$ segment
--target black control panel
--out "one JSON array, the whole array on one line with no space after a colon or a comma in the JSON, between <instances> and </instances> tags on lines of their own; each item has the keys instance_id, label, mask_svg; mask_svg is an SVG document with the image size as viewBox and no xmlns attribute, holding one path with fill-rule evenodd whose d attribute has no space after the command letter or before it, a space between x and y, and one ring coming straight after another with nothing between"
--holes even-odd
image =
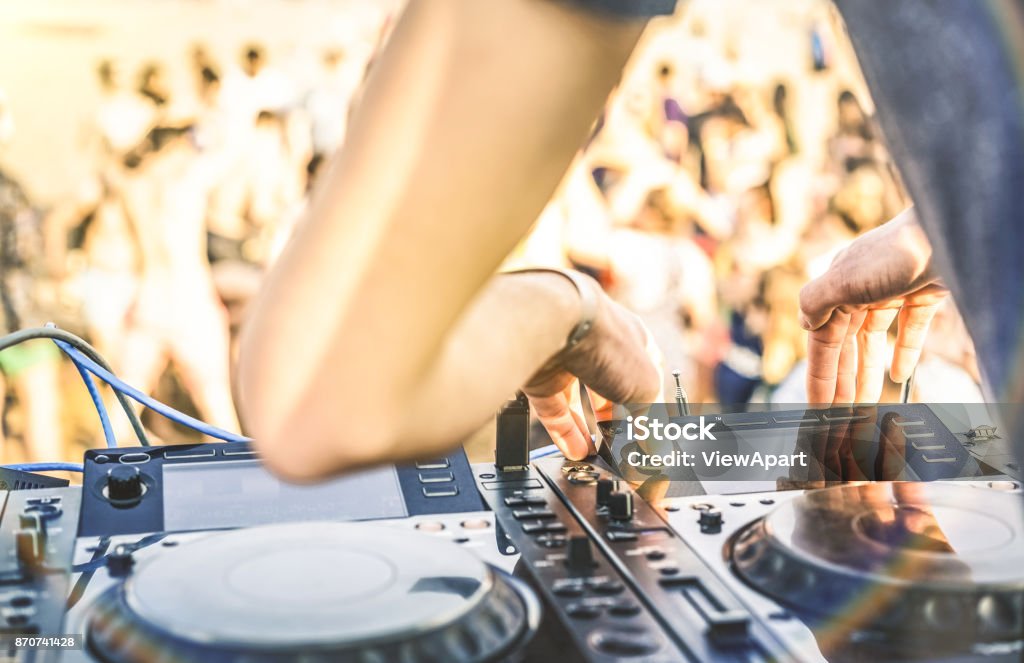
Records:
<instances>
[{"instance_id":1,"label":"black control panel","mask_svg":"<svg viewBox=\"0 0 1024 663\"><path fill-rule=\"evenodd\" d=\"M254 450L246 443L229 443L92 450L85 453L80 536L104 536L161 532L211 530L307 520L378 520L428 514L476 512L483 508L467 460L461 450L446 457L405 466L373 469L315 485L303 486L284 483L263 468Z\"/></svg>"},{"instance_id":2,"label":"black control panel","mask_svg":"<svg viewBox=\"0 0 1024 663\"><path fill-rule=\"evenodd\" d=\"M974 457L959 437L946 426L928 405L916 403L855 407L813 408L797 410L771 410L664 417L663 421L681 426L698 425L704 420L713 423L716 440L706 448L730 453L745 450L805 451L812 461L826 466L816 470L820 478L831 480L901 480L928 481L979 478L1002 473ZM652 475L665 474L691 491L702 482L727 480L728 476L720 473L710 476L659 467L643 468L628 461L633 451L648 452L653 443L630 440L625 421L613 420L599 424L605 444L602 454L622 477L632 481L642 482ZM839 452L861 461L854 476L844 476L840 468L828 467L828 457L836 457ZM762 472L735 478L741 480L770 478Z\"/></svg>"},{"instance_id":3,"label":"black control panel","mask_svg":"<svg viewBox=\"0 0 1024 663\"><path fill-rule=\"evenodd\" d=\"M691 550L626 482L618 480L598 458L581 464L557 457L533 462L531 468L513 471L478 472L482 492L509 541L517 548L535 586L561 620L586 660L618 660L625 657L646 661L766 661L787 659L781 645L757 623Z\"/></svg>"},{"instance_id":4,"label":"black control panel","mask_svg":"<svg viewBox=\"0 0 1024 663\"><path fill-rule=\"evenodd\" d=\"M47 488L0 493L3 504L0 526L0 635L61 634L65 598L69 587L69 569L75 544L80 492L77 488ZM0 658L6 655L16 660L37 662L47 660L54 652L20 650L16 652L0 652Z\"/></svg>"}]
</instances>

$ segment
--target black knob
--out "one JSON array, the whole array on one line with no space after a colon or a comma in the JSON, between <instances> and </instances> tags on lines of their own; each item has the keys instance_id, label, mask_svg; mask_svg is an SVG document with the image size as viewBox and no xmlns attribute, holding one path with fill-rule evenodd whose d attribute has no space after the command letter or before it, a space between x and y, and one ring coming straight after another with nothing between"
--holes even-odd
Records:
<instances>
[{"instance_id":1,"label":"black knob","mask_svg":"<svg viewBox=\"0 0 1024 663\"><path fill-rule=\"evenodd\" d=\"M143 491L143 485L140 470L136 467L125 465L118 465L108 470L106 487L108 499L113 502L131 502L141 498Z\"/></svg>"},{"instance_id":2,"label":"black knob","mask_svg":"<svg viewBox=\"0 0 1024 663\"><path fill-rule=\"evenodd\" d=\"M566 565L570 570L578 572L586 572L596 566L590 541L587 536L574 536L568 540L568 548L566 560Z\"/></svg>"},{"instance_id":3,"label":"black knob","mask_svg":"<svg viewBox=\"0 0 1024 663\"><path fill-rule=\"evenodd\" d=\"M632 519L634 513L633 496L632 492L613 492L609 497L609 516L614 520L628 520Z\"/></svg>"},{"instance_id":4,"label":"black knob","mask_svg":"<svg viewBox=\"0 0 1024 663\"><path fill-rule=\"evenodd\" d=\"M721 533L723 523L722 514L718 509L708 508L701 511L698 522L702 533L713 534Z\"/></svg>"},{"instance_id":5,"label":"black knob","mask_svg":"<svg viewBox=\"0 0 1024 663\"><path fill-rule=\"evenodd\" d=\"M607 479L599 479L596 485L596 502L598 506L607 506L610 497L617 487L617 483L615 480Z\"/></svg>"},{"instance_id":6,"label":"black knob","mask_svg":"<svg viewBox=\"0 0 1024 663\"><path fill-rule=\"evenodd\" d=\"M134 565L133 551L130 547L123 545L118 545L115 549L106 556L106 564L108 572L111 577L123 577L129 574Z\"/></svg>"}]
</instances>

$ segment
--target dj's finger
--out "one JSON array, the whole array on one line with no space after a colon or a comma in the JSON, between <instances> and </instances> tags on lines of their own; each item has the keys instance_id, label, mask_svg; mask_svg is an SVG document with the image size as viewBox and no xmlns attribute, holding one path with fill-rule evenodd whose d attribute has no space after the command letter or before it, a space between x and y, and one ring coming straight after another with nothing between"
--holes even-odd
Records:
<instances>
[{"instance_id":1,"label":"dj's finger","mask_svg":"<svg viewBox=\"0 0 1024 663\"><path fill-rule=\"evenodd\" d=\"M876 403L880 400L884 384L888 329L898 313L898 309L882 309L868 311L858 334L858 361L857 382L855 403Z\"/></svg>"},{"instance_id":2,"label":"dj's finger","mask_svg":"<svg viewBox=\"0 0 1024 663\"><path fill-rule=\"evenodd\" d=\"M841 348L836 373L836 387L833 404L850 404L855 401L856 393L858 361L857 334L866 316L866 311L857 311L851 314L844 339Z\"/></svg>"},{"instance_id":3,"label":"dj's finger","mask_svg":"<svg viewBox=\"0 0 1024 663\"><path fill-rule=\"evenodd\" d=\"M596 421L609 421L615 417L615 403L591 389L587 389L587 391L591 405Z\"/></svg>"},{"instance_id":4,"label":"dj's finger","mask_svg":"<svg viewBox=\"0 0 1024 663\"><path fill-rule=\"evenodd\" d=\"M832 272L827 272L820 277L806 284L799 293L800 317L800 324L805 330L810 331L816 330L829 322L833 315L836 306L835 299L836 288L832 282Z\"/></svg>"},{"instance_id":5,"label":"dj's finger","mask_svg":"<svg viewBox=\"0 0 1024 663\"><path fill-rule=\"evenodd\" d=\"M900 310L898 320L898 331L890 374L893 381L899 383L907 382L917 363L931 322L938 308L939 303L925 305L905 306Z\"/></svg>"},{"instance_id":6,"label":"dj's finger","mask_svg":"<svg viewBox=\"0 0 1024 663\"><path fill-rule=\"evenodd\" d=\"M832 404L836 390L836 376L841 352L849 325L850 314L837 309L823 326L809 333L808 340L808 363L806 380L808 404Z\"/></svg>"},{"instance_id":7,"label":"dj's finger","mask_svg":"<svg viewBox=\"0 0 1024 663\"><path fill-rule=\"evenodd\" d=\"M876 480L892 481L913 480L918 477L908 475L908 468L906 460L908 441L902 426L898 425L899 414L895 412L890 412L883 417L879 429L879 451L880 457L876 464Z\"/></svg>"},{"instance_id":8,"label":"dj's finger","mask_svg":"<svg viewBox=\"0 0 1024 663\"><path fill-rule=\"evenodd\" d=\"M574 412L570 405L570 393L578 387L574 380L564 391L548 396L530 398L538 419L547 431L553 442L569 460L582 460L590 454L593 444L589 434L585 433L585 424L580 414Z\"/></svg>"}]
</instances>

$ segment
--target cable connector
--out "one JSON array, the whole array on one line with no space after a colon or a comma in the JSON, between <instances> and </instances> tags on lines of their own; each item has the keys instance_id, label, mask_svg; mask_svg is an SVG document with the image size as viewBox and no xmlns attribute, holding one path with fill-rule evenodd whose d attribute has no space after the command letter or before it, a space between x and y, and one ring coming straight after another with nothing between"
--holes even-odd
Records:
<instances>
[{"instance_id":1,"label":"cable connector","mask_svg":"<svg viewBox=\"0 0 1024 663\"><path fill-rule=\"evenodd\" d=\"M529 403L526 396L522 391L518 391L515 399L507 401L497 412L496 423L495 466L500 471L524 470L529 464L529 436L530 418Z\"/></svg>"}]
</instances>

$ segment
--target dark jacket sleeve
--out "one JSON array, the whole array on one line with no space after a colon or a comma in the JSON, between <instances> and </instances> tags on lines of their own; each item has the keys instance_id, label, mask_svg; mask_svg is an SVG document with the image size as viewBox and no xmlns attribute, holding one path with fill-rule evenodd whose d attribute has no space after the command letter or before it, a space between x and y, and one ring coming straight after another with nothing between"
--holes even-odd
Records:
<instances>
[{"instance_id":1,"label":"dark jacket sleeve","mask_svg":"<svg viewBox=\"0 0 1024 663\"><path fill-rule=\"evenodd\" d=\"M1024 112L1022 80L1024 14L1020 3L952 0L901 0L897 2L865 2L861 0L837 0L877 107L879 121L933 247L939 269L952 291L974 341L989 397L1005 402L1024 400L1024 355L1021 342L1024 330Z\"/></svg>"}]
</instances>

